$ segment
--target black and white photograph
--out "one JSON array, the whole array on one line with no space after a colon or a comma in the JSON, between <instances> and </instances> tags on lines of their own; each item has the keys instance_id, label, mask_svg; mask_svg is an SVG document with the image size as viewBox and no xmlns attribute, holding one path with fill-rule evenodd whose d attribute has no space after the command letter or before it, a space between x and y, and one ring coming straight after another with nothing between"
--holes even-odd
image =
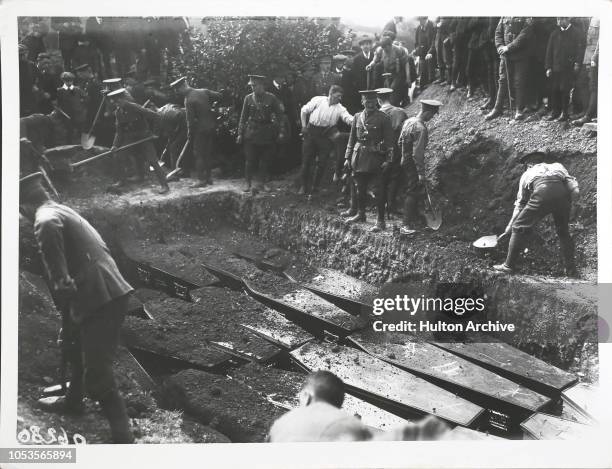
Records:
<instances>
[{"instance_id":1,"label":"black and white photograph","mask_svg":"<svg viewBox=\"0 0 612 469\"><path fill-rule=\"evenodd\" d=\"M18 89L3 89L4 121L19 119L18 136L3 132L19 173L13 179L12 206L19 210L16 252L19 290L1 316L11 315L16 343L16 380L14 447L77 448L94 445L156 445L256 443L283 449L275 443L354 442L374 443L473 440L472 447L522 440L589 442L601 436L606 391L600 382L600 343L609 341L610 325L598 311L601 261L598 242L598 126L600 34L600 16L437 16L446 10L432 4L429 16L392 16L405 11L379 5L373 15L347 9L345 16L116 16L94 7L102 16L15 16L16 41L8 44L19 63L2 64L2 73L18 76Z\"/></svg>"}]
</instances>

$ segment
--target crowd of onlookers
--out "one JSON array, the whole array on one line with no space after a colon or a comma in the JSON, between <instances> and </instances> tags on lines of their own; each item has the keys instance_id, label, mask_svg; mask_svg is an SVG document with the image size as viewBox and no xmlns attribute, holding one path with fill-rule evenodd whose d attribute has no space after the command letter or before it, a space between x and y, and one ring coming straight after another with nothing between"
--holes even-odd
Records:
<instances>
[{"instance_id":1,"label":"crowd of onlookers","mask_svg":"<svg viewBox=\"0 0 612 469\"><path fill-rule=\"evenodd\" d=\"M277 159L279 171L299 164L301 145L301 109L315 96L328 95L332 86L339 86L341 102L351 115L362 109L361 90L385 87L393 90L389 100L391 105L404 107L431 83L447 86L449 91L466 90L468 100L476 100L488 119L499 117L507 107L515 120L529 119L568 120L579 126L596 118L599 18L495 17L418 17L414 37L404 36L406 18L394 17L374 36L356 34L333 21L326 32L337 46L313 60L306 61L300 70L290 70L281 64L257 72L265 75L266 89L281 101L284 113L284 140L276 151L285 155ZM109 88L103 80L118 77L136 103L161 107L167 104L177 105L166 116L178 114L184 100L167 85L176 77L171 58L192 47L188 21L181 17L53 17L49 18L29 18L20 28L20 109L22 117L36 114L53 115L53 126L47 122L44 131L35 129L43 120L26 122L33 130L26 135L30 139L49 141L38 148L77 142L79 134L89 131L103 96ZM113 132L113 112L105 109L94 130L100 144L110 146ZM215 148L233 145L234 138L226 132L216 136ZM221 104L239 114L242 97ZM346 137L350 128L340 121L337 130Z\"/></svg>"},{"instance_id":2,"label":"crowd of onlookers","mask_svg":"<svg viewBox=\"0 0 612 469\"><path fill-rule=\"evenodd\" d=\"M497 118L508 104L516 120L521 120L533 113L548 119L564 121L575 116L574 124L579 126L595 118L597 110L597 82L599 18L505 17L440 17L433 19L419 17L414 39L415 47L410 55L416 63L417 75L405 83L395 82L392 87L406 89L414 80L420 89L432 82L448 85L450 92L465 87L468 99L475 99L480 88L487 98L481 108L487 112L487 119ZM396 17L384 28L383 39L387 31L395 37L396 25L404 19ZM385 65L385 71L393 71L394 64ZM395 46L401 61L401 43ZM403 89L399 101L407 99Z\"/></svg>"}]
</instances>

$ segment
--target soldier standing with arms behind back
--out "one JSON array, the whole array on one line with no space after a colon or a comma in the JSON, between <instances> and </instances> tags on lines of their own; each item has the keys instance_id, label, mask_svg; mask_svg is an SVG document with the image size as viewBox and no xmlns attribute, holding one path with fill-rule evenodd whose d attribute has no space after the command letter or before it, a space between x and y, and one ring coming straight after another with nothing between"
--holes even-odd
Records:
<instances>
[{"instance_id":1,"label":"soldier standing with arms behind back","mask_svg":"<svg viewBox=\"0 0 612 469\"><path fill-rule=\"evenodd\" d=\"M113 374L113 360L119 341L120 329L128 308L128 296L133 289L122 277L105 243L97 231L73 209L50 200L37 175L24 178L20 183L20 213L34 224L34 231L54 300L65 305L60 313L67 316L62 320L62 325L69 325L72 332L68 337L68 330L62 330L62 341L73 343L70 349L71 381L65 396L39 399L39 405L46 410L80 414L84 411L83 399L85 391L92 399L99 401L104 415L110 424L113 443L133 443L134 439L131 431L124 401L119 392Z\"/></svg>"},{"instance_id":2,"label":"soldier standing with arms behind back","mask_svg":"<svg viewBox=\"0 0 612 469\"><path fill-rule=\"evenodd\" d=\"M279 100L271 93L265 91L264 76L258 75L249 75L249 85L252 86L253 92L244 98L243 106L238 128L237 145L244 143L245 165L245 176L247 185L244 192L252 191L252 181L254 169L258 164L261 177L261 188L265 191L269 190L266 184L269 180L270 174L269 165L274 155L276 142L284 138L280 126L283 116L282 106Z\"/></svg>"},{"instance_id":3,"label":"soldier standing with arms behind back","mask_svg":"<svg viewBox=\"0 0 612 469\"><path fill-rule=\"evenodd\" d=\"M199 181L192 187L204 187L212 184L211 174L213 141L215 133L216 121L212 108L213 102L222 99L222 94L213 90L193 88L187 84L185 76L171 83L171 88L175 88L179 94L184 97L186 114L188 142L192 142L195 167Z\"/></svg>"},{"instance_id":4,"label":"soldier standing with arms behind back","mask_svg":"<svg viewBox=\"0 0 612 469\"><path fill-rule=\"evenodd\" d=\"M425 123L430 120L439 112L440 102L435 100L421 100L421 110L417 116L407 119L404 123L398 142L401 150L401 164L404 174L404 181L406 185L406 190L404 214L404 226L400 228L400 233L406 235L413 234L417 215L417 204L424 194L426 181L425 172L425 151L428 141L428 129Z\"/></svg>"},{"instance_id":5,"label":"soldier standing with arms behind back","mask_svg":"<svg viewBox=\"0 0 612 469\"><path fill-rule=\"evenodd\" d=\"M377 179L376 202L378 219L373 231L380 231L385 229L385 200L381 174L392 165L394 149L394 136L390 118L384 113L378 110L377 92L373 90L360 91L364 110L354 116L345 156L347 168L351 171L356 184L357 200L357 214L346 221L351 222L366 222L367 189L370 182Z\"/></svg>"}]
</instances>

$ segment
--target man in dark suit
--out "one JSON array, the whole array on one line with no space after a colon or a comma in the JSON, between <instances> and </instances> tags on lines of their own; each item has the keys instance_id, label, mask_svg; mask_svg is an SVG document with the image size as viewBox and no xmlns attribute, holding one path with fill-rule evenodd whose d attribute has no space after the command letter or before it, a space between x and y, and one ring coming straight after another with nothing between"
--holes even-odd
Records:
<instances>
[{"instance_id":1,"label":"man in dark suit","mask_svg":"<svg viewBox=\"0 0 612 469\"><path fill-rule=\"evenodd\" d=\"M373 45L373 39L369 36L365 35L360 38L358 43L361 50L360 52L353 56L352 63L352 74L354 81L354 90L364 90L368 89L368 84L370 85L370 88L374 86L373 81L372 83L368 83L368 72L366 68L374 58ZM360 97L357 93L356 100L360 106Z\"/></svg>"},{"instance_id":2,"label":"man in dark suit","mask_svg":"<svg viewBox=\"0 0 612 469\"><path fill-rule=\"evenodd\" d=\"M580 32L570 23L568 17L559 17L558 26L551 35L548 42L545 61L546 75L551 81L552 113L547 120L567 121L569 117L569 110L570 90L574 87L575 75L579 70L580 64L579 48L581 40L579 36Z\"/></svg>"},{"instance_id":3,"label":"man in dark suit","mask_svg":"<svg viewBox=\"0 0 612 469\"><path fill-rule=\"evenodd\" d=\"M119 342L120 329L128 307L128 296L133 289L123 278L105 243L97 231L73 209L50 200L40 181L40 176L22 178L20 185L20 213L34 223L34 233L38 244L50 289L56 304L63 304L61 313L67 315L62 325L69 325L72 332L69 337L67 329L62 331L62 340L72 342L70 362L71 366L71 383L65 396L44 398L39 401L40 405L47 410L77 413L83 412L83 396L85 391L92 399L99 401L104 414L109 422L114 443L134 443L124 402L117 388L112 369L114 355Z\"/></svg>"}]
</instances>

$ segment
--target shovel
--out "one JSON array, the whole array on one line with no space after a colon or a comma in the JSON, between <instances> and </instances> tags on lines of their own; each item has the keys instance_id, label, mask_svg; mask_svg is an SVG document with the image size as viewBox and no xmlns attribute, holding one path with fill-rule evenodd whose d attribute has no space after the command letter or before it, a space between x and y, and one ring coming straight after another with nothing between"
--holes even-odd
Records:
<instances>
[{"instance_id":1,"label":"shovel","mask_svg":"<svg viewBox=\"0 0 612 469\"><path fill-rule=\"evenodd\" d=\"M487 235L481 237L477 240L473 242L473 246L479 249L492 249L498 246L498 235Z\"/></svg>"},{"instance_id":2,"label":"shovel","mask_svg":"<svg viewBox=\"0 0 612 469\"><path fill-rule=\"evenodd\" d=\"M93 121L89 130L86 134L84 132L81 136L81 145L84 149L89 150L94 146L95 142L95 136L91 135L96 124L105 101L105 95L104 95L99 106Z\"/></svg>"},{"instance_id":3,"label":"shovel","mask_svg":"<svg viewBox=\"0 0 612 469\"><path fill-rule=\"evenodd\" d=\"M426 220L427 226L431 229L435 231L439 229L442 223L442 216L441 211L435 209L432 203L429 192L425 184L425 190L427 198L428 206L426 207L424 215Z\"/></svg>"},{"instance_id":4,"label":"shovel","mask_svg":"<svg viewBox=\"0 0 612 469\"><path fill-rule=\"evenodd\" d=\"M176 164L176 168L167 174L166 179L166 181L169 181L176 176L178 177L182 171L181 164L182 161L186 153L188 147L192 140L188 139L185 144L177 160Z\"/></svg>"}]
</instances>

